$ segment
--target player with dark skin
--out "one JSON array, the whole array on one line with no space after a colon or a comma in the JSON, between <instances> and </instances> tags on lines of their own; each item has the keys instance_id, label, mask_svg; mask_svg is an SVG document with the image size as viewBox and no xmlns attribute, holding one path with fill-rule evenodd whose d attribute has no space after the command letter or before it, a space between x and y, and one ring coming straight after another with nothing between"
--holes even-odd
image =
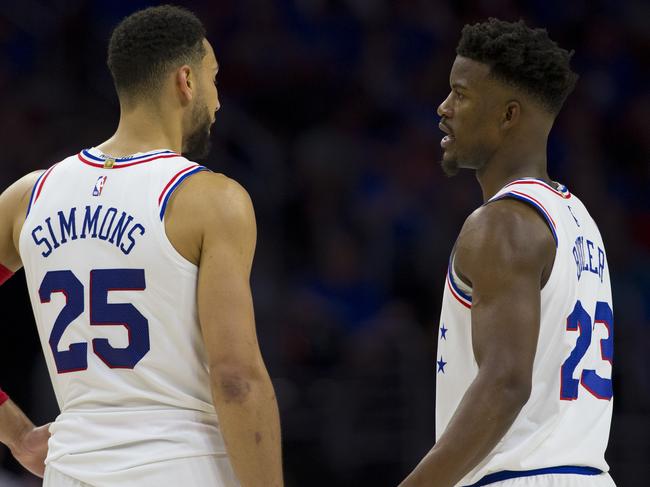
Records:
<instances>
[{"instance_id":1,"label":"player with dark skin","mask_svg":"<svg viewBox=\"0 0 650 487\"><path fill-rule=\"evenodd\" d=\"M466 219L455 246L455 269L459 277L472 288L471 324L473 353L479 369L478 374L462 399L444 434L399 487L452 487L488 455L511 426L530 396L533 369L540 324L540 293L549 276L555 257L556 246L549 227L533 208L516 200L504 199L479 208ZM509 182L524 177L538 178L555 187L547 173L546 149L548 136L555 117L538 99L492 75L491 66L462 56L456 56L450 75L451 92L438 108L441 129L448 134L440 143L444 151L442 165L447 174L453 175L461 168L475 170L485 203Z\"/></svg>"}]
</instances>

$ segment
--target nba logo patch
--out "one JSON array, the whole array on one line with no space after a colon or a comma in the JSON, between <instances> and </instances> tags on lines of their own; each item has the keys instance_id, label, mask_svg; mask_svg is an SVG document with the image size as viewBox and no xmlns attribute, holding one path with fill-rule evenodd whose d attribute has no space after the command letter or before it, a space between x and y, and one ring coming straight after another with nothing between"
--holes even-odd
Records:
<instances>
[{"instance_id":1,"label":"nba logo patch","mask_svg":"<svg viewBox=\"0 0 650 487\"><path fill-rule=\"evenodd\" d=\"M107 179L107 176L100 176L97 180L94 187L92 195L95 196L100 196Z\"/></svg>"}]
</instances>

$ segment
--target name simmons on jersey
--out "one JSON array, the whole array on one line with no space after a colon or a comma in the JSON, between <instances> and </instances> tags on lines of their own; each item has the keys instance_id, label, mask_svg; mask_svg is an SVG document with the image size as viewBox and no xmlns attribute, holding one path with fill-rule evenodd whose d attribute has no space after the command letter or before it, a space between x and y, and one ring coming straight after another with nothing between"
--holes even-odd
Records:
<instances>
[{"instance_id":1,"label":"name simmons on jersey","mask_svg":"<svg viewBox=\"0 0 650 487\"><path fill-rule=\"evenodd\" d=\"M46 258L55 250L70 241L89 238L102 240L114 245L124 254L128 255L136 245L137 239L145 234L145 227L141 224L136 222L133 216L114 207L105 208L101 205L93 206L87 205L84 210L73 207L66 211L59 210L55 216L49 216L42 222L34 227L31 232L32 238L36 245L42 248L41 255Z\"/></svg>"}]
</instances>

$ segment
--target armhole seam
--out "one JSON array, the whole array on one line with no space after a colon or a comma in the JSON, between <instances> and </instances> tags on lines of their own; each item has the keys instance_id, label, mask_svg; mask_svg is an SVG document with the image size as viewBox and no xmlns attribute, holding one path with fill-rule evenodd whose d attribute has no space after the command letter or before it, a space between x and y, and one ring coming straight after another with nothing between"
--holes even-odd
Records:
<instances>
[{"instance_id":1,"label":"armhole seam","mask_svg":"<svg viewBox=\"0 0 650 487\"><path fill-rule=\"evenodd\" d=\"M543 286L540 287L540 292L543 292L546 287L551 281L555 274L558 257L559 242L553 221L550 214L547 211L539 202L533 200L533 198L524 194L519 195L508 192L501 195L490 200L488 203L505 199L513 199L529 205L531 207L540 215L550 231L554 240L556 251L552 266L547 279Z\"/></svg>"},{"instance_id":2,"label":"armhole seam","mask_svg":"<svg viewBox=\"0 0 650 487\"><path fill-rule=\"evenodd\" d=\"M159 197L161 201L157 207L155 219L159 224L159 230L161 233L162 243L170 257L177 261L181 265L191 271L196 271L199 267L187 259L178 251L169 238L166 231L165 216L166 218L166 209L168 202L171 197L187 178L200 172L206 171L211 172L209 168L197 164L197 165L185 168L186 172L179 177L179 172L166 183L174 182L171 186L163 191ZM178 176L178 181L174 181Z\"/></svg>"},{"instance_id":3,"label":"armhole seam","mask_svg":"<svg viewBox=\"0 0 650 487\"><path fill-rule=\"evenodd\" d=\"M527 204L534 209L543 219L551 233L554 240L556 249L559 247L559 243L555 226L551 216L545 208L531 197L524 194L516 194L509 192L501 195L489 201L488 204L497 201L504 199L513 199Z\"/></svg>"},{"instance_id":4,"label":"armhole seam","mask_svg":"<svg viewBox=\"0 0 650 487\"><path fill-rule=\"evenodd\" d=\"M31 210L35 202L34 200L37 188L39 184L45 175L48 171L46 168L40 175L39 175L34 184L32 189L25 216L25 220L28 217Z\"/></svg>"},{"instance_id":5,"label":"armhole seam","mask_svg":"<svg viewBox=\"0 0 650 487\"><path fill-rule=\"evenodd\" d=\"M168 186L171 184L169 188L164 189L159 198L159 218L161 222L164 222L164 218L168 202L173 193L175 192L185 179L199 172L205 171L209 171L209 169L201 165L197 165L186 168L171 178L167 184ZM177 177L178 179L174 181Z\"/></svg>"}]
</instances>

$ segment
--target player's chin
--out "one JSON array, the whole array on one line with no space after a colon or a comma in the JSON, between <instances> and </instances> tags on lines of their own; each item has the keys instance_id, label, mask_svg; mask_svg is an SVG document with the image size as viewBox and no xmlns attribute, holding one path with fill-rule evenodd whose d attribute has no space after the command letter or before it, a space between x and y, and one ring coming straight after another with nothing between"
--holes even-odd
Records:
<instances>
[{"instance_id":1,"label":"player's chin","mask_svg":"<svg viewBox=\"0 0 650 487\"><path fill-rule=\"evenodd\" d=\"M459 171L459 166L457 158L453 157L449 152L450 151L444 150L442 159L440 162L441 167L444 173L449 177L455 176Z\"/></svg>"}]
</instances>

